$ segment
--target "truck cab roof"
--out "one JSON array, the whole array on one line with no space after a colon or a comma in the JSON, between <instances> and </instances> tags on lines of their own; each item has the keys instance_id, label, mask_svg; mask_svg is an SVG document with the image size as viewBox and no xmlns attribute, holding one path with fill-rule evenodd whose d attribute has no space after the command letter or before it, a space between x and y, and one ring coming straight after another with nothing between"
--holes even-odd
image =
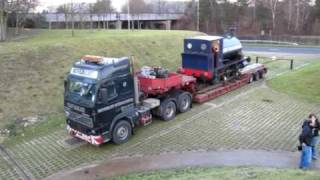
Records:
<instances>
[{"instance_id":1,"label":"truck cab roof","mask_svg":"<svg viewBox=\"0 0 320 180\"><path fill-rule=\"evenodd\" d=\"M223 39L223 37L219 36L194 36L196 37L185 38L188 40L200 40L209 41L213 41Z\"/></svg>"},{"instance_id":2,"label":"truck cab roof","mask_svg":"<svg viewBox=\"0 0 320 180\"><path fill-rule=\"evenodd\" d=\"M110 76L115 76L129 73L130 69L130 65L129 58L125 57L119 58L108 57L96 56L85 55L87 56L82 57L82 59L76 62L73 66L70 72L71 75L85 77L93 79L104 79Z\"/></svg>"}]
</instances>

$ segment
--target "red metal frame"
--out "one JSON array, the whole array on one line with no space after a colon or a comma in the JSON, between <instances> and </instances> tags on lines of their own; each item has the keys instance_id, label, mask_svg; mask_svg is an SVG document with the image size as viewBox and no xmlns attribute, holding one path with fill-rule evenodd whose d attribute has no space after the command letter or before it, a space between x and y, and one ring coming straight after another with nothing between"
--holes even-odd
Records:
<instances>
[{"instance_id":1,"label":"red metal frame","mask_svg":"<svg viewBox=\"0 0 320 180\"><path fill-rule=\"evenodd\" d=\"M158 94L162 94L174 88L179 89L181 89L182 85L182 77L180 74L174 73L169 73L168 77L166 78L157 78L153 79L148 77L140 76L138 76L140 88L141 91L147 94L157 95Z\"/></svg>"},{"instance_id":2,"label":"red metal frame","mask_svg":"<svg viewBox=\"0 0 320 180\"><path fill-rule=\"evenodd\" d=\"M244 75L242 75L240 79L233 82L229 82L222 86L215 89L209 90L205 92L201 93L195 94L193 100L195 101L193 102L202 103L208 101L223 95L234 90L239 88L249 83L250 79L250 75L246 74Z\"/></svg>"},{"instance_id":3,"label":"red metal frame","mask_svg":"<svg viewBox=\"0 0 320 180\"><path fill-rule=\"evenodd\" d=\"M208 71L202 70L193 69L185 68L180 68L179 71L179 73L187 75L196 77L198 78L202 76L206 78L206 80L209 80L213 78L213 73Z\"/></svg>"}]
</instances>

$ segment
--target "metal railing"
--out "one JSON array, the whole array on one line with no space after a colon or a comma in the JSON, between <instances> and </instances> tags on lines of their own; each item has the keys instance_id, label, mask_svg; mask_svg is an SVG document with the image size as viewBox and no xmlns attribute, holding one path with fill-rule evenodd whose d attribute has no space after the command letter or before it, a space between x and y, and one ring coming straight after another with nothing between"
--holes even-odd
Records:
<instances>
[{"instance_id":1,"label":"metal railing","mask_svg":"<svg viewBox=\"0 0 320 180\"><path fill-rule=\"evenodd\" d=\"M293 70L294 68L294 59L278 58L273 57L269 57L257 56L256 59L256 63L259 63L259 60L266 59L269 61L265 61L262 63L266 64L279 61L286 61L290 62L290 70Z\"/></svg>"}]
</instances>

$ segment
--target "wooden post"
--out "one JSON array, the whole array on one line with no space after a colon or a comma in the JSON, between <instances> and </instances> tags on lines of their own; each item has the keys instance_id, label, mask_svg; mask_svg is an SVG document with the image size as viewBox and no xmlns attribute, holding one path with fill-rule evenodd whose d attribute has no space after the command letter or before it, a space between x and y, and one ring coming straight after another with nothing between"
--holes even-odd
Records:
<instances>
[{"instance_id":1,"label":"wooden post","mask_svg":"<svg viewBox=\"0 0 320 180\"><path fill-rule=\"evenodd\" d=\"M259 57L257 55L256 59L256 63L260 62L259 61Z\"/></svg>"},{"instance_id":2,"label":"wooden post","mask_svg":"<svg viewBox=\"0 0 320 180\"><path fill-rule=\"evenodd\" d=\"M293 70L293 59L291 59L290 62L290 69Z\"/></svg>"}]
</instances>

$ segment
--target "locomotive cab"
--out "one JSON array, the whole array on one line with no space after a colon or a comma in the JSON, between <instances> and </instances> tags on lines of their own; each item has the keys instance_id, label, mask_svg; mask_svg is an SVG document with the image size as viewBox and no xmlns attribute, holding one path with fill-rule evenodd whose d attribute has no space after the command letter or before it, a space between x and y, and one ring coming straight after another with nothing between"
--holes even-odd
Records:
<instances>
[{"instance_id":1,"label":"locomotive cab","mask_svg":"<svg viewBox=\"0 0 320 180\"><path fill-rule=\"evenodd\" d=\"M242 54L242 46L240 42L237 38L230 36L226 37L216 36L199 36L195 37L187 38L184 41L184 51L182 54L182 68L180 69L180 73L196 77L198 80L205 81L219 81L228 77L234 76L238 71L241 65L244 60Z\"/></svg>"}]
</instances>

